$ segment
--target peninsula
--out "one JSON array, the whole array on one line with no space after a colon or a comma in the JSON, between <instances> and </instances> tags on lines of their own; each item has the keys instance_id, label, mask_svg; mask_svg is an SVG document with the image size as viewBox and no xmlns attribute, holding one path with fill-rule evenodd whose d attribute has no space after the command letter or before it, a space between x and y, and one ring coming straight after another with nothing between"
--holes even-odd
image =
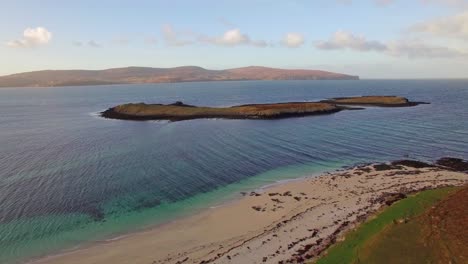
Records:
<instances>
[{"instance_id":1,"label":"peninsula","mask_svg":"<svg viewBox=\"0 0 468 264\"><path fill-rule=\"evenodd\" d=\"M117 68L102 70L51 70L28 72L15 74L4 76L0 76L0 87L44 87L98 85L123 84L162 83L185 82L208 81L263 80L359 80L358 76L344 74L318 70L294 69L281 69L257 66L253 66L221 70L209 70L201 67L193 66L181 66L183 67L165 68L135 67Z\"/></svg>"},{"instance_id":2,"label":"peninsula","mask_svg":"<svg viewBox=\"0 0 468 264\"><path fill-rule=\"evenodd\" d=\"M382 106L389 107L397 107L414 106L422 103L420 102L411 102L407 98L395 96L362 96L360 97L338 98L316 102L295 102L264 104L252 104L227 107L203 107L188 105L181 102L166 105L160 104L131 103L119 105L108 109L101 113L102 117L114 119L135 120L167 120L174 121L205 118L242 119L274 119L324 114L329 114L348 109L361 109L359 108L351 108L346 105Z\"/></svg>"}]
</instances>

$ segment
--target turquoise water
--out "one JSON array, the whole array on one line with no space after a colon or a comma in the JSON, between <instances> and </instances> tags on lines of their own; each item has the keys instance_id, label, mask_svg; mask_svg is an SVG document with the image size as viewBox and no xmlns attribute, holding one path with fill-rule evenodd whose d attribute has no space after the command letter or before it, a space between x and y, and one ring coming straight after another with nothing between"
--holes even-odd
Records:
<instances>
[{"instance_id":1,"label":"turquoise water","mask_svg":"<svg viewBox=\"0 0 468 264\"><path fill-rule=\"evenodd\" d=\"M433 80L429 81L391 81L363 80L359 81L289 81L225 82L85 87L0 89L0 263L12 263L93 242L108 239L135 230L162 223L235 198L242 191L247 191L281 180L297 178L362 162L379 161L409 157L430 161L443 156L468 157L468 81ZM339 96L369 95L367 94L392 94L432 103L410 108L375 108L358 111L347 111L330 115L274 120L218 120L212 119L177 122L139 122L100 119L95 113L117 104L128 102L170 103L176 101L199 105L223 106L251 103L295 101L312 101Z\"/></svg>"}]
</instances>

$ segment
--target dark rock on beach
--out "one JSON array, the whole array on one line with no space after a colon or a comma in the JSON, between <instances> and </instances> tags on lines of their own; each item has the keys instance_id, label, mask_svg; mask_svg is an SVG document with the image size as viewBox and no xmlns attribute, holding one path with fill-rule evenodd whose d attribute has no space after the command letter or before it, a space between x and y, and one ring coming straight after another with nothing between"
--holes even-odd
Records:
<instances>
[{"instance_id":1,"label":"dark rock on beach","mask_svg":"<svg viewBox=\"0 0 468 264\"><path fill-rule=\"evenodd\" d=\"M437 161L436 162L437 165L442 167L448 169L455 171L464 172L468 172L468 161L466 161L462 159L456 158L455 158L446 157L442 158Z\"/></svg>"}]
</instances>

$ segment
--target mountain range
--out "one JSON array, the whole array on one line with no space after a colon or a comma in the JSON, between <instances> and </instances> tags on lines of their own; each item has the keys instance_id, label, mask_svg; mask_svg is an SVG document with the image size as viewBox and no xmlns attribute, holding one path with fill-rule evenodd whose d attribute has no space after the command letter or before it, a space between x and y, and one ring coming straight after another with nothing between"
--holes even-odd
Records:
<instances>
[{"instance_id":1,"label":"mountain range","mask_svg":"<svg viewBox=\"0 0 468 264\"><path fill-rule=\"evenodd\" d=\"M222 70L210 70L195 66L181 66L183 67L165 68L135 67L116 68L103 70L48 70L20 73L4 76L0 76L0 87L42 87L65 86L100 85L121 84L163 83L178 82L209 81L259 80L359 80L358 76L349 75L318 70L292 69L283 69L254 66Z\"/></svg>"}]
</instances>

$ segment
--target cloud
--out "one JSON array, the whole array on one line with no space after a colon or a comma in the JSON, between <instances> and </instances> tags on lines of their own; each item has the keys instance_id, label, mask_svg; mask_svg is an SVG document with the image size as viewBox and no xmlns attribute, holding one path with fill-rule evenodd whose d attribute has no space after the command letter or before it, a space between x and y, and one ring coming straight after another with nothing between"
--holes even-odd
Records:
<instances>
[{"instance_id":1,"label":"cloud","mask_svg":"<svg viewBox=\"0 0 468 264\"><path fill-rule=\"evenodd\" d=\"M299 33L287 33L284 37L282 41L282 44L290 48L295 48L299 47L304 44L305 41L303 36Z\"/></svg>"},{"instance_id":2,"label":"cloud","mask_svg":"<svg viewBox=\"0 0 468 264\"><path fill-rule=\"evenodd\" d=\"M315 47L319 49L327 50L342 49L349 49L361 51L382 51L386 49L386 45L377 41L370 41L362 36L352 35L354 34L346 32L340 30L333 34L333 35L329 40L325 41L319 41L315 43Z\"/></svg>"},{"instance_id":3,"label":"cloud","mask_svg":"<svg viewBox=\"0 0 468 264\"><path fill-rule=\"evenodd\" d=\"M167 25L163 25L162 30L163 37L167 45L172 46L184 46L189 45L194 43L195 42L191 40L187 40L182 38L184 34L174 31L174 30L171 25L165 24Z\"/></svg>"},{"instance_id":4,"label":"cloud","mask_svg":"<svg viewBox=\"0 0 468 264\"><path fill-rule=\"evenodd\" d=\"M425 33L437 36L457 38L468 40L468 11L467 11L454 15L441 18L426 22L423 22L410 27L410 32Z\"/></svg>"},{"instance_id":5,"label":"cloud","mask_svg":"<svg viewBox=\"0 0 468 264\"><path fill-rule=\"evenodd\" d=\"M232 46L235 45L246 44L250 42L250 39L248 35L241 33L239 29L234 29L226 31L221 37L220 37L213 39L216 44Z\"/></svg>"},{"instance_id":6,"label":"cloud","mask_svg":"<svg viewBox=\"0 0 468 264\"><path fill-rule=\"evenodd\" d=\"M386 53L395 56L402 56L407 57L411 59L422 58L468 58L468 53L460 50L442 46L433 45L429 45L422 42L418 42L410 41L412 42L400 41L396 42L388 43Z\"/></svg>"},{"instance_id":7,"label":"cloud","mask_svg":"<svg viewBox=\"0 0 468 264\"><path fill-rule=\"evenodd\" d=\"M9 41L7 44L9 47L22 48L26 48L33 47L41 45L44 45L50 42L52 38L52 33L45 28L41 27L37 27L35 28L28 28L24 30L23 34L23 38L21 39Z\"/></svg>"},{"instance_id":8,"label":"cloud","mask_svg":"<svg viewBox=\"0 0 468 264\"><path fill-rule=\"evenodd\" d=\"M100 48L101 46L100 44L93 40L91 40L87 42L88 46L95 48Z\"/></svg>"},{"instance_id":9,"label":"cloud","mask_svg":"<svg viewBox=\"0 0 468 264\"><path fill-rule=\"evenodd\" d=\"M73 41L72 44L73 46L78 47L82 47L86 46L94 48L99 48L103 46L97 42L93 40L91 40L86 42L80 41Z\"/></svg>"},{"instance_id":10,"label":"cloud","mask_svg":"<svg viewBox=\"0 0 468 264\"><path fill-rule=\"evenodd\" d=\"M216 45L232 47L242 45L249 45L257 47L267 47L268 43L263 40L252 40L248 35L243 33L239 29L231 29L224 32L221 36L215 37L210 37L202 35L198 36L198 41L202 43L208 43Z\"/></svg>"},{"instance_id":11,"label":"cloud","mask_svg":"<svg viewBox=\"0 0 468 264\"><path fill-rule=\"evenodd\" d=\"M402 40L385 43L377 41L371 41L362 36L358 36L348 32L342 31L337 31L329 40L323 41L318 41L314 44L316 48L323 50L339 50L348 49L363 52L367 52L372 51L398 57L407 57L411 59L420 58L468 58L468 52L447 47L432 45L418 41L414 41Z\"/></svg>"},{"instance_id":12,"label":"cloud","mask_svg":"<svg viewBox=\"0 0 468 264\"><path fill-rule=\"evenodd\" d=\"M213 36L202 34L191 31L175 31L172 26L168 24L162 26L162 33L165 43L169 46L178 47L195 44L207 44L226 47L248 46L262 48L275 46L274 42L260 39L254 39L238 28L232 28L223 32L222 34ZM289 47L300 47L304 42L304 37L298 33L288 33L281 43ZM148 45L152 41L145 40ZM231 23L224 23L227 25Z\"/></svg>"}]
</instances>

